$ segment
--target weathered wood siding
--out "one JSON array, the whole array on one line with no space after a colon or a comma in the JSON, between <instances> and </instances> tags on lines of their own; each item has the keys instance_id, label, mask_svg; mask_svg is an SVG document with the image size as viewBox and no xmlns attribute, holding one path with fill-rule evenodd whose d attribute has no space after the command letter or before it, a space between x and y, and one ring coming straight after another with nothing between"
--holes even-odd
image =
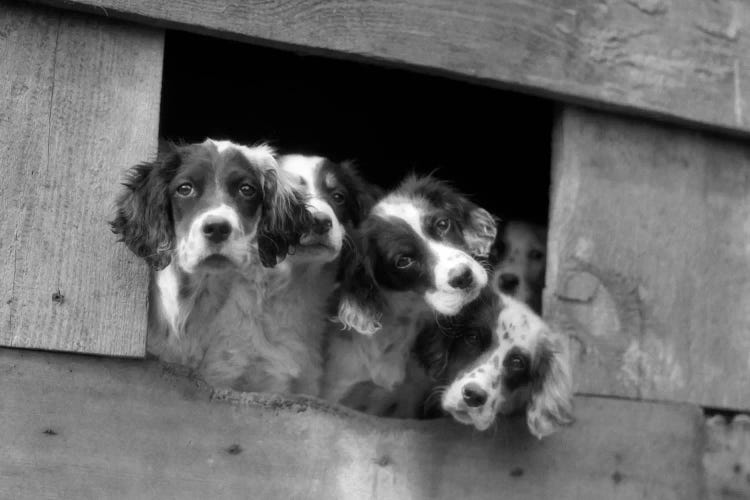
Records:
<instances>
[{"instance_id":1,"label":"weathered wood siding","mask_svg":"<svg viewBox=\"0 0 750 500\"><path fill-rule=\"evenodd\" d=\"M56 6L84 10L104 16L122 17L142 22L309 51L323 51L335 55L408 66L535 93L561 99L647 113L747 133L750 129L750 38L742 35L750 17L750 4L738 1L707 2L703 0L632 0L612 2L593 0L384 0L361 2L322 0L311 2L270 2L263 0L191 0L171 1L131 0L40 0Z\"/></svg>"},{"instance_id":2,"label":"weathered wood siding","mask_svg":"<svg viewBox=\"0 0 750 500\"><path fill-rule=\"evenodd\" d=\"M0 1L0 220L0 345L125 356L142 356L145 348L146 268L118 244L107 226L123 168L156 154L163 47L163 31L5 0Z\"/></svg>"},{"instance_id":3,"label":"weathered wood siding","mask_svg":"<svg viewBox=\"0 0 750 500\"><path fill-rule=\"evenodd\" d=\"M572 338L577 389L586 393L689 402L725 408L750 408L750 168L750 144L671 127L568 107L563 109L555 127L546 311L549 318Z\"/></svg>"},{"instance_id":4,"label":"weathered wood siding","mask_svg":"<svg viewBox=\"0 0 750 500\"><path fill-rule=\"evenodd\" d=\"M214 398L203 385L168 371L153 361L128 361L0 349L3 392L0 402L0 498L170 498L441 499L632 499L685 500L705 498L701 462L703 437L701 412L693 407L589 398L576 398L577 424L541 442L528 434L523 420L503 421L494 432L480 433L451 421L397 421L371 418L318 402L226 393Z\"/></svg>"}]
</instances>

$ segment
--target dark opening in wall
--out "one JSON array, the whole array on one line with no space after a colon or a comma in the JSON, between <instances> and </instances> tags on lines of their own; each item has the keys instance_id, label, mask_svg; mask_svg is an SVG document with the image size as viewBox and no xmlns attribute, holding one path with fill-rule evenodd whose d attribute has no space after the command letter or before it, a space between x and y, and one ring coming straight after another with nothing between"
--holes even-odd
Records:
<instances>
[{"instance_id":1,"label":"dark opening in wall","mask_svg":"<svg viewBox=\"0 0 750 500\"><path fill-rule=\"evenodd\" d=\"M173 140L199 141L208 137L246 143L266 141L283 153L294 152L322 155L337 161L353 159L368 179L386 188L394 185L408 172L430 173L451 181L485 208L504 218L523 218L546 224L549 192L552 102L455 80L366 64L300 54L179 32L167 32L161 112L161 136Z\"/></svg>"}]
</instances>

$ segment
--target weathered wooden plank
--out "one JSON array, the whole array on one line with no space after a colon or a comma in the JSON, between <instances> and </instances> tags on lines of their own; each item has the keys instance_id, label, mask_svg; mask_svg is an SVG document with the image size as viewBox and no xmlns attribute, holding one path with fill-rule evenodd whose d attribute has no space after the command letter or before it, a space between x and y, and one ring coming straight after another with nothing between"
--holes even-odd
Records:
<instances>
[{"instance_id":1,"label":"weathered wooden plank","mask_svg":"<svg viewBox=\"0 0 750 500\"><path fill-rule=\"evenodd\" d=\"M263 498L496 499L500 491L505 499L702 499L704 490L701 464L703 419L700 410L692 406L655 404L584 397L576 398L577 424L541 442L527 434L522 419L503 421L494 432L481 434L448 420L420 422L374 419L310 399L286 400L269 396L221 393L212 397L203 384L178 375L151 361L129 361L2 349L0 355L3 392L0 409L0 498Z\"/></svg>"},{"instance_id":2,"label":"weathered wooden plank","mask_svg":"<svg viewBox=\"0 0 750 500\"><path fill-rule=\"evenodd\" d=\"M120 245L116 245L107 223L123 169L156 153L163 46L163 31L24 4L2 1L0 5L0 156L0 198L3 210L0 214L0 277L4 286L0 303L0 345L126 356L143 356L145 348L146 270Z\"/></svg>"},{"instance_id":3,"label":"weathered wooden plank","mask_svg":"<svg viewBox=\"0 0 750 500\"><path fill-rule=\"evenodd\" d=\"M728 421L723 416L715 415L707 420L706 425L707 444L703 460L707 482L706 486L709 500L730 500L746 498L750 498L750 415L740 414Z\"/></svg>"},{"instance_id":4,"label":"weathered wooden plank","mask_svg":"<svg viewBox=\"0 0 750 500\"><path fill-rule=\"evenodd\" d=\"M676 4L661 0L610 2L590 0L385 0L358 2L324 0L313 2L270 2L263 0L190 0L155 2L148 0L35 0L57 6L249 41L403 65L564 99L667 117L745 133L750 131L750 39L740 36L750 16L750 5L735 0L707 3L701 0L684 0Z\"/></svg>"},{"instance_id":5,"label":"weathered wooden plank","mask_svg":"<svg viewBox=\"0 0 750 500\"><path fill-rule=\"evenodd\" d=\"M743 143L641 121L625 119L575 108L565 108L555 127L546 311L551 320L574 338L577 390L588 393L691 402L713 407L750 408L750 314L750 147Z\"/></svg>"}]
</instances>

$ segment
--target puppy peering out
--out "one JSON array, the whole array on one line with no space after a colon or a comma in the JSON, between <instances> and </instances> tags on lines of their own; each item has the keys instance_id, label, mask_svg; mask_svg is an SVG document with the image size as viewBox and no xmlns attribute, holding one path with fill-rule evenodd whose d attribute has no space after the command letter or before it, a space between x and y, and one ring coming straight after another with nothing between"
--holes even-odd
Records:
<instances>
[{"instance_id":1,"label":"puppy peering out","mask_svg":"<svg viewBox=\"0 0 750 500\"><path fill-rule=\"evenodd\" d=\"M404 380L408 357L418 331L437 314L456 315L467 304L474 300L487 282L487 272L472 255L487 255L496 235L495 220L487 211L475 205L447 185L433 178L412 176L403 181L400 186L380 199L374 206L354 236L354 250L343 255L341 272L342 276L338 316L340 325L331 327L323 396L334 402L343 401L356 384L371 382L390 391ZM348 400L349 405L359 407L357 403Z\"/></svg>"},{"instance_id":2,"label":"puppy peering out","mask_svg":"<svg viewBox=\"0 0 750 500\"><path fill-rule=\"evenodd\" d=\"M268 337L265 326L271 319L265 314L264 299L279 282L271 269L295 246L313 224L303 194L279 167L271 149L265 146L247 147L224 141L207 140L203 143L169 147L156 161L137 165L128 172L124 190L117 202L117 212L111 228L131 250L151 265L148 350L166 361L182 364L194 369L211 384L218 387L249 387L259 390L288 391L294 377L300 375L300 367L289 355L289 347Z\"/></svg>"},{"instance_id":3,"label":"puppy peering out","mask_svg":"<svg viewBox=\"0 0 750 500\"><path fill-rule=\"evenodd\" d=\"M528 426L532 434L540 438L548 435L572 421L572 386L567 345L564 338L553 332L526 304L487 287L478 299L464 309L460 315L432 323L420 332L415 347L415 354L430 375L441 397L439 403L442 410L461 423L472 425L479 430L485 430L495 423L496 415L525 411Z\"/></svg>"}]
</instances>

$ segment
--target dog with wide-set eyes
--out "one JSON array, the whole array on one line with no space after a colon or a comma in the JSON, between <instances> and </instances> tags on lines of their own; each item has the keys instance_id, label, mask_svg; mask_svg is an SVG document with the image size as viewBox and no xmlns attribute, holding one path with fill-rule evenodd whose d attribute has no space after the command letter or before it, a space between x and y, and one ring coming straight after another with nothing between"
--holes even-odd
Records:
<instances>
[{"instance_id":1,"label":"dog with wide-set eyes","mask_svg":"<svg viewBox=\"0 0 750 500\"><path fill-rule=\"evenodd\" d=\"M115 219L111 223L112 229L129 248L152 267L148 331L148 351L163 360L192 368L209 383L217 387L233 387L239 379L246 385L248 366L254 370L254 390L282 390L286 387L276 379L277 373L289 370L285 349L268 342L263 325L268 321L263 304L271 269L293 249L313 224L303 194L279 167L273 151L265 145L250 147L209 139L202 143L167 147L154 162L142 163L130 169L118 200Z\"/></svg>"},{"instance_id":2,"label":"dog with wide-set eyes","mask_svg":"<svg viewBox=\"0 0 750 500\"><path fill-rule=\"evenodd\" d=\"M410 176L376 203L353 236L354 249L342 255L338 322L329 332L323 394L327 400L359 406L346 398L353 387L361 383L371 382L389 391L403 382L411 349L418 332L425 322L433 320L435 314L454 315L478 296L488 279L486 270L474 257L487 257L496 235L496 221L487 211L474 204L448 185L431 177Z\"/></svg>"},{"instance_id":3,"label":"dog with wide-set eyes","mask_svg":"<svg viewBox=\"0 0 750 500\"><path fill-rule=\"evenodd\" d=\"M572 422L572 385L567 344L563 337L553 332L543 320L523 302L498 292L493 286L488 286L476 301L469 305L458 316L443 318L430 324L419 333L414 352L434 382L434 391L425 401L439 405L439 410L450 415L459 422L470 425L481 431L488 429L495 421L498 414L510 414L525 411L528 428L534 436L541 438Z\"/></svg>"},{"instance_id":4,"label":"dog with wide-set eyes","mask_svg":"<svg viewBox=\"0 0 750 500\"><path fill-rule=\"evenodd\" d=\"M544 286L546 263L546 244L547 232L546 227L522 220L510 220L503 223L491 252L490 260L493 266L493 274L492 279L501 292L518 299L530 306L536 312L541 314L542 294Z\"/></svg>"},{"instance_id":5,"label":"dog with wide-set eyes","mask_svg":"<svg viewBox=\"0 0 750 500\"><path fill-rule=\"evenodd\" d=\"M324 333L329 327L332 313L331 298L336 289L339 258L352 232L372 206L378 191L361 177L351 162L335 163L324 157L290 154L279 157L279 164L290 180L306 197L307 208L312 218L312 226L302 236L293 253L272 270L266 301L266 336L272 343L286 346L289 356L287 362L296 369L287 375L291 380L291 392L319 396L322 378ZM251 390L240 383L237 388Z\"/></svg>"}]
</instances>

